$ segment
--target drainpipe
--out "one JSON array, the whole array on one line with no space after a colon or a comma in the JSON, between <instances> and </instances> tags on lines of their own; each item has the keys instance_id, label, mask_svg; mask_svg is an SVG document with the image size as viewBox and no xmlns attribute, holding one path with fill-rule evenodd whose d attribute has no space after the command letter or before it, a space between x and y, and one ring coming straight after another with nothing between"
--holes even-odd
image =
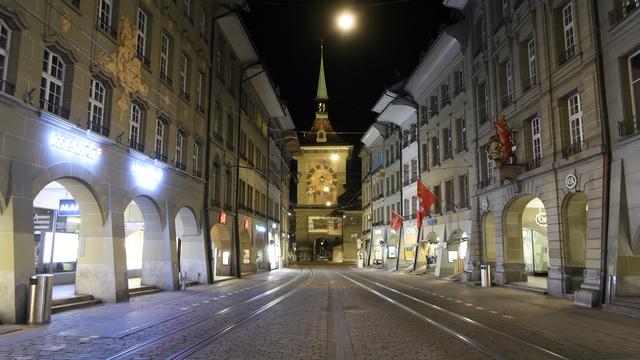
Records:
<instances>
[{"instance_id":1,"label":"drainpipe","mask_svg":"<svg viewBox=\"0 0 640 360\"><path fill-rule=\"evenodd\" d=\"M403 170L402 166L402 129L398 126L398 138L400 146L399 157L399 170L400 177L399 175L400 187L400 207L398 210L399 214L403 219L403 224L400 229L401 233L398 236L398 248L396 262L396 271L399 271L400 251L403 239L402 232L404 232L404 224L405 218L404 220L403 202L404 204L403 197L403 187L404 187L402 179Z\"/></svg>"},{"instance_id":2,"label":"drainpipe","mask_svg":"<svg viewBox=\"0 0 640 360\"><path fill-rule=\"evenodd\" d=\"M600 25L598 15L598 5L596 0L591 0L592 9L591 14L594 32L594 38L596 61L597 84L599 96L598 101L600 109L602 129L601 134L604 148L603 161L603 198L601 244L600 294L600 305L605 304L606 292L607 259L608 253L607 248L608 244L609 210L610 196L609 192L610 186L611 160L610 134L606 93L604 69L600 31Z\"/></svg>"},{"instance_id":3,"label":"drainpipe","mask_svg":"<svg viewBox=\"0 0 640 360\"><path fill-rule=\"evenodd\" d=\"M230 10L212 19L210 43L209 66L208 93L207 125L205 159L205 184L203 205L204 213L204 226L206 230L205 235L206 242L205 253L207 260L207 283L213 283L216 269L211 265L214 259L211 247L212 240L211 235L211 224L209 216L209 195L210 181L211 141L211 128L213 111L212 110L213 72L215 40L215 25L217 20L234 12Z\"/></svg>"}]
</instances>

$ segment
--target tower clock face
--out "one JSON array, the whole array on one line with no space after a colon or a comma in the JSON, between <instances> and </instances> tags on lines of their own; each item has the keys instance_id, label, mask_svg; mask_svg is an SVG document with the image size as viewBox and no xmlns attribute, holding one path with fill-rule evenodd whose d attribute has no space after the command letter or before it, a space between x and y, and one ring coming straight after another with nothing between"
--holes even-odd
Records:
<instances>
[{"instance_id":1,"label":"tower clock face","mask_svg":"<svg viewBox=\"0 0 640 360\"><path fill-rule=\"evenodd\" d=\"M308 199L312 202L324 204L326 203L335 204L337 196L337 192L336 192L338 181L337 175L329 162L325 160L314 160L310 162L310 166L306 176L306 186Z\"/></svg>"}]
</instances>

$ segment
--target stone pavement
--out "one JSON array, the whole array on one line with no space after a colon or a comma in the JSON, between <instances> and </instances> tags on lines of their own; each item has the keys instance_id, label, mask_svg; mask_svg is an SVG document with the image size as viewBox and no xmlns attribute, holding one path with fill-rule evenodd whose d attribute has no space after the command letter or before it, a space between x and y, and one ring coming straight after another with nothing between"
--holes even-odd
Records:
<instances>
[{"instance_id":1,"label":"stone pavement","mask_svg":"<svg viewBox=\"0 0 640 360\"><path fill-rule=\"evenodd\" d=\"M307 265L313 271L294 269L276 271L211 285L202 285L180 292L164 292L135 298L127 303L101 305L54 315L51 325L36 327L19 326L19 331L1 334L16 327L0 326L0 359L102 359L152 339L161 339L122 358L142 359L166 358L186 349L195 349L186 358L206 359L450 359L509 358L526 359L553 358L553 353L572 359L640 359L640 320L572 305L570 301L508 288L497 287L485 289L428 277L369 270L354 270L345 266ZM549 353L542 352L531 345L546 349ZM280 286L277 291L264 292Z\"/></svg>"}]
</instances>

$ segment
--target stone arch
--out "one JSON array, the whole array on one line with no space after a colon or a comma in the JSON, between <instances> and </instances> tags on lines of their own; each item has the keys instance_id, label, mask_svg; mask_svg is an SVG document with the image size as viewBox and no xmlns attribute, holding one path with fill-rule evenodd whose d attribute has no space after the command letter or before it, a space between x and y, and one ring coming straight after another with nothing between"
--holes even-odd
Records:
<instances>
[{"instance_id":1,"label":"stone arch","mask_svg":"<svg viewBox=\"0 0 640 360\"><path fill-rule=\"evenodd\" d=\"M586 264L587 224L588 202L588 197L586 193L578 191L567 195L564 200L562 205L563 233L562 243L563 247L563 264L566 283L565 287L568 293L578 289L583 280L583 274Z\"/></svg>"},{"instance_id":2,"label":"stone arch","mask_svg":"<svg viewBox=\"0 0 640 360\"><path fill-rule=\"evenodd\" d=\"M255 255L254 250L252 244L251 234L248 230L243 228L239 233L240 255L240 263L241 272L251 272L255 271Z\"/></svg>"},{"instance_id":3,"label":"stone arch","mask_svg":"<svg viewBox=\"0 0 640 360\"><path fill-rule=\"evenodd\" d=\"M522 264L524 261L522 242L522 215L527 204L536 197L532 195L523 195L513 199L505 206L503 216L503 247L505 263L517 263Z\"/></svg>"},{"instance_id":4,"label":"stone arch","mask_svg":"<svg viewBox=\"0 0 640 360\"><path fill-rule=\"evenodd\" d=\"M220 223L213 226L210 232L211 234L211 244L213 257L212 262L213 262L212 267L214 269L214 280L216 276L227 276L231 274L231 258L233 250L230 231L226 225Z\"/></svg>"},{"instance_id":5,"label":"stone arch","mask_svg":"<svg viewBox=\"0 0 640 360\"><path fill-rule=\"evenodd\" d=\"M175 239L175 234L171 234L173 231L173 227L165 226L161 210L155 201L151 197L144 195L139 195L133 199L128 206L132 203L139 208L144 224L142 256L141 284L155 286L162 289L171 290L177 288L177 268L173 266L176 262Z\"/></svg>"},{"instance_id":6,"label":"stone arch","mask_svg":"<svg viewBox=\"0 0 640 360\"><path fill-rule=\"evenodd\" d=\"M488 212L483 215L482 219L482 223L483 249L483 258L485 263L496 262L496 234L495 217L493 212Z\"/></svg>"},{"instance_id":7,"label":"stone arch","mask_svg":"<svg viewBox=\"0 0 640 360\"><path fill-rule=\"evenodd\" d=\"M206 247L202 232L194 212L190 207L181 207L177 212L175 218L175 232L178 258L177 259L180 271L185 272L189 281L206 282L207 276L207 270Z\"/></svg>"}]
</instances>

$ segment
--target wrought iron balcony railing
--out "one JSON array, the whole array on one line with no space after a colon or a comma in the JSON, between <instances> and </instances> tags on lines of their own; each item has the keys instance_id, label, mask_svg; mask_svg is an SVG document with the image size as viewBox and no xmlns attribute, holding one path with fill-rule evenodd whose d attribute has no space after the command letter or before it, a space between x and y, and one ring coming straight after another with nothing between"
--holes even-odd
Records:
<instances>
[{"instance_id":1,"label":"wrought iron balcony railing","mask_svg":"<svg viewBox=\"0 0 640 360\"><path fill-rule=\"evenodd\" d=\"M145 65L143 66L150 67L150 59L148 58L140 52L138 51L136 54L138 59Z\"/></svg>"},{"instance_id":2,"label":"wrought iron balcony railing","mask_svg":"<svg viewBox=\"0 0 640 360\"><path fill-rule=\"evenodd\" d=\"M618 126L619 134L620 137L624 137L636 134L640 132L640 122L635 116L633 117L632 117L630 121L626 121L618 122Z\"/></svg>"},{"instance_id":3,"label":"wrought iron balcony railing","mask_svg":"<svg viewBox=\"0 0 640 360\"><path fill-rule=\"evenodd\" d=\"M67 119L69 118L70 112L69 110L57 104L48 101L48 100L44 99L40 99L40 108L48 112L52 113L61 117Z\"/></svg>"},{"instance_id":4,"label":"wrought iron balcony railing","mask_svg":"<svg viewBox=\"0 0 640 360\"><path fill-rule=\"evenodd\" d=\"M0 79L0 91L1 91L9 95L13 96L15 92L15 85L5 80Z\"/></svg>"},{"instance_id":5,"label":"wrought iron balcony railing","mask_svg":"<svg viewBox=\"0 0 640 360\"><path fill-rule=\"evenodd\" d=\"M110 36L114 39L117 39L117 30L114 28L103 19L102 18L98 18L98 27L103 30Z\"/></svg>"},{"instance_id":6,"label":"wrought iron balcony railing","mask_svg":"<svg viewBox=\"0 0 640 360\"><path fill-rule=\"evenodd\" d=\"M567 159L571 156L581 152L586 149L586 143L584 142L578 142L571 144L563 148L563 159Z\"/></svg>"},{"instance_id":7,"label":"wrought iron balcony railing","mask_svg":"<svg viewBox=\"0 0 640 360\"><path fill-rule=\"evenodd\" d=\"M155 151L154 153L154 157L155 159L166 163L167 161L167 155L162 153L158 151Z\"/></svg>"},{"instance_id":8,"label":"wrought iron balcony railing","mask_svg":"<svg viewBox=\"0 0 640 360\"><path fill-rule=\"evenodd\" d=\"M176 169L183 171L186 171L186 164L182 163L183 162L176 161L175 165Z\"/></svg>"},{"instance_id":9,"label":"wrought iron balcony railing","mask_svg":"<svg viewBox=\"0 0 640 360\"><path fill-rule=\"evenodd\" d=\"M609 18L609 23L611 27L615 26L632 13L640 6L640 2L636 0L626 1L625 2L617 0L618 1L614 1L614 8L608 12Z\"/></svg>"},{"instance_id":10,"label":"wrought iron balcony railing","mask_svg":"<svg viewBox=\"0 0 640 360\"><path fill-rule=\"evenodd\" d=\"M106 137L109 137L110 131L109 127L103 124L99 124L99 123L88 120L87 123L87 129L98 133Z\"/></svg>"},{"instance_id":11,"label":"wrought iron balcony railing","mask_svg":"<svg viewBox=\"0 0 640 360\"><path fill-rule=\"evenodd\" d=\"M172 79L166 74L161 72L160 75L160 80L166 84L170 87L172 87Z\"/></svg>"},{"instance_id":12,"label":"wrought iron balcony railing","mask_svg":"<svg viewBox=\"0 0 640 360\"><path fill-rule=\"evenodd\" d=\"M574 57L576 53L576 49L575 45L571 45L571 46L561 53L558 57L558 62L559 66L561 66L566 63L572 58Z\"/></svg>"},{"instance_id":13,"label":"wrought iron balcony railing","mask_svg":"<svg viewBox=\"0 0 640 360\"><path fill-rule=\"evenodd\" d=\"M137 140L135 139L130 139L129 142L129 147L140 152L144 152L145 147L143 143L141 142L137 142Z\"/></svg>"}]
</instances>

